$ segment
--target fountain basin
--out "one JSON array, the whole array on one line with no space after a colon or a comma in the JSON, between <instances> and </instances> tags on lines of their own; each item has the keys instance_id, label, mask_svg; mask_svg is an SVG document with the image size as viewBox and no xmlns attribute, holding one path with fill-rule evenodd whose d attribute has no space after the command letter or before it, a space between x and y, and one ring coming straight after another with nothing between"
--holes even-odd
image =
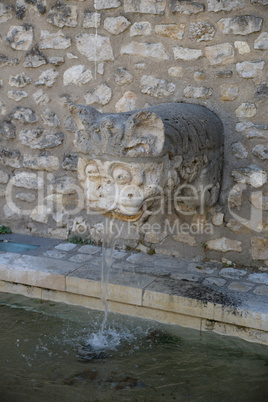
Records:
<instances>
[{"instance_id":1,"label":"fountain basin","mask_svg":"<svg viewBox=\"0 0 268 402\"><path fill-rule=\"evenodd\" d=\"M116 251L115 258L109 279L108 292L109 310L115 313L144 318L204 331L210 331L225 335L236 336L249 341L268 345L268 307L265 282L267 274L262 272L253 274L250 270L231 270L220 264L212 263L202 264L171 257L121 251ZM85 246L61 243L38 255L27 255L11 253L0 253L0 291L20 294L30 297L82 306L103 311L103 305L100 298L101 260L101 248L89 245Z\"/></svg>"}]
</instances>

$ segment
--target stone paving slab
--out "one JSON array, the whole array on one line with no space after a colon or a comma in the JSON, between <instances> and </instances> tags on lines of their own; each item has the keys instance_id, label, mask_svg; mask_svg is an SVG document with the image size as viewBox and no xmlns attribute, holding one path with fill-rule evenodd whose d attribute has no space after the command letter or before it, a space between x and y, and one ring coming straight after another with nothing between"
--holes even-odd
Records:
<instances>
[{"instance_id":1,"label":"stone paving slab","mask_svg":"<svg viewBox=\"0 0 268 402\"><path fill-rule=\"evenodd\" d=\"M115 250L112 268L110 272L108 290L109 308L115 312L186 326L201 330L207 330L234 336L268 345L268 272L233 266L229 267L217 262L201 262L160 255L151 255L129 251ZM77 245L66 242L53 241L50 245L47 238L45 247L40 248L39 254L32 255L0 252L0 291L23 294L27 296L63 302L98 309L104 309L100 298L101 288L101 247L89 245ZM34 237L31 242L39 242Z\"/></svg>"},{"instance_id":2,"label":"stone paving slab","mask_svg":"<svg viewBox=\"0 0 268 402\"><path fill-rule=\"evenodd\" d=\"M124 272L123 274L120 272L111 270L109 277L108 292L109 296L109 300L121 302L129 304L142 305L142 297L144 289L156 279L151 276L147 275L136 274L132 272ZM101 289L100 280L101 282L101 267L92 266L89 264L76 270L66 277L66 291L94 297L100 297Z\"/></svg>"},{"instance_id":3,"label":"stone paving slab","mask_svg":"<svg viewBox=\"0 0 268 402\"><path fill-rule=\"evenodd\" d=\"M65 276L73 271L81 265L68 262L49 259L48 258L17 254L13 253L2 253L0 256L0 280L45 288L49 288L59 290L65 290Z\"/></svg>"}]
</instances>

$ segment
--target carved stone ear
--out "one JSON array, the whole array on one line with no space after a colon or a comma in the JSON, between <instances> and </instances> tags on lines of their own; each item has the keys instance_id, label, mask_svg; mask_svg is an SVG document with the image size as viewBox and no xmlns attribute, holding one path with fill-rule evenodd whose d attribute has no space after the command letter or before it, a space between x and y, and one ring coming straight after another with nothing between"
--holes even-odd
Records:
<instances>
[{"instance_id":1,"label":"carved stone ear","mask_svg":"<svg viewBox=\"0 0 268 402\"><path fill-rule=\"evenodd\" d=\"M145 156L152 156L156 157L161 155L163 150L165 138L165 133L163 121L162 122L161 118L154 113L145 110L136 113L129 118L126 124L125 133L125 142L124 147L126 156L132 157Z\"/></svg>"},{"instance_id":2,"label":"carved stone ear","mask_svg":"<svg viewBox=\"0 0 268 402\"><path fill-rule=\"evenodd\" d=\"M82 130L85 129L93 124L95 124L100 115L102 115L102 114L92 107L88 106L73 104L75 103L70 103L69 108L72 115L75 121L78 130Z\"/></svg>"}]
</instances>

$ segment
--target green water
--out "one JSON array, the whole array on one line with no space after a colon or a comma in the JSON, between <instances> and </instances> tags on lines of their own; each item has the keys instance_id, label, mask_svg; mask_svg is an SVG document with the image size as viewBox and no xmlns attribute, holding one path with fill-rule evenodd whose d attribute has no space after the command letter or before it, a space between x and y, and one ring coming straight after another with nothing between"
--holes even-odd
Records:
<instances>
[{"instance_id":1,"label":"green water","mask_svg":"<svg viewBox=\"0 0 268 402\"><path fill-rule=\"evenodd\" d=\"M1 321L0 340L0 402L79 401L244 401L268 401L268 347L245 342L235 338L229 338L207 333L201 334L197 331L159 324L152 322L109 314L106 329L101 340L99 332L104 313L49 302L41 303L36 300L3 293L0 296L0 317ZM102 340L107 347L101 348Z\"/></svg>"}]
</instances>

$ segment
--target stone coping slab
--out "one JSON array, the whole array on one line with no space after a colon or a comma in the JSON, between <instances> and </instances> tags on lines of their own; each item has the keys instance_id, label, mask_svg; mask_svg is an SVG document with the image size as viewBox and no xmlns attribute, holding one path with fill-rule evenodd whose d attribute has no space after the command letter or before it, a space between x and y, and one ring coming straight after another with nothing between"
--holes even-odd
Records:
<instances>
[{"instance_id":1,"label":"stone coping slab","mask_svg":"<svg viewBox=\"0 0 268 402\"><path fill-rule=\"evenodd\" d=\"M213 262L203 263L159 255L150 255L128 251L116 251L109 277L108 291L109 309L115 312L208 331L239 337L251 341L268 345L268 272L242 268L232 267ZM53 300L103 310L103 304L100 297L101 289L101 248L96 246L87 247L58 241L49 243L48 239L46 247L40 250L38 255L10 253L0 252L0 291L21 294L46 300ZM87 255L89 259L76 259L76 255Z\"/></svg>"}]
</instances>

